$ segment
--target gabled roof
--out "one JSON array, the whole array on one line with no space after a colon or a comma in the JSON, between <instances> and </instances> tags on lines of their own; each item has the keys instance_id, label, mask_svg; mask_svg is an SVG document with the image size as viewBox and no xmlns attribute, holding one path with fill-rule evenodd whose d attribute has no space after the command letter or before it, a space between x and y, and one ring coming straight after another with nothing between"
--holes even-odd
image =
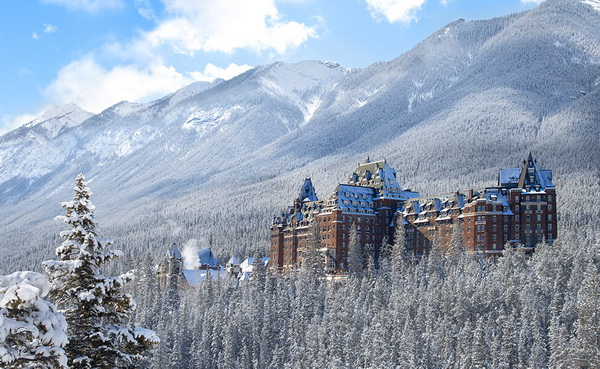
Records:
<instances>
[{"instance_id":1,"label":"gabled roof","mask_svg":"<svg viewBox=\"0 0 600 369\"><path fill-rule=\"evenodd\" d=\"M239 260L236 256L232 256L227 263L227 265L236 265L240 264Z\"/></svg>"},{"instance_id":2,"label":"gabled roof","mask_svg":"<svg viewBox=\"0 0 600 369\"><path fill-rule=\"evenodd\" d=\"M419 194L408 189L403 190L396 178L397 173L393 168L389 166L385 160L372 162L367 158L366 162L358 165L357 169L352 175L348 183L355 186L362 186L373 187L377 192L376 197L384 197L395 198L404 200L420 196Z\"/></svg>"},{"instance_id":3,"label":"gabled roof","mask_svg":"<svg viewBox=\"0 0 600 369\"><path fill-rule=\"evenodd\" d=\"M203 283L207 276L208 275L214 280L224 277L228 276L229 274L228 272L222 269L196 270L191 270L187 269L182 271L185 278L189 285L194 286L198 286Z\"/></svg>"},{"instance_id":4,"label":"gabled roof","mask_svg":"<svg viewBox=\"0 0 600 369\"><path fill-rule=\"evenodd\" d=\"M309 178L305 178L305 180L300 190L300 193L299 198L300 202L313 201L318 201L317 195L311 180L311 178L307 177Z\"/></svg>"},{"instance_id":5,"label":"gabled roof","mask_svg":"<svg viewBox=\"0 0 600 369\"><path fill-rule=\"evenodd\" d=\"M527 159L523 161L523 165L522 168L515 168L501 169L499 175L499 186L509 188L519 188L528 190L538 190L542 191L546 188L554 186L552 182L552 171L548 170L540 170L531 152L530 152Z\"/></svg>"},{"instance_id":6,"label":"gabled roof","mask_svg":"<svg viewBox=\"0 0 600 369\"><path fill-rule=\"evenodd\" d=\"M241 263L240 266L242 273L252 273L254 266L255 258L253 257L249 257ZM261 261L265 267L267 266L270 259L269 257L264 257L260 259L262 260Z\"/></svg>"},{"instance_id":7,"label":"gabled roof","mask_svg":"<svg viewBox=\"0 0 600 369\"><path fill-rule=\"evenodd\" d=\"M201 249L198 253L199 261L201 265L201 266L218 267L219 263L218 259L214 257L211 250L207 248L203 249Z\"/></svg>"}]
</instances>

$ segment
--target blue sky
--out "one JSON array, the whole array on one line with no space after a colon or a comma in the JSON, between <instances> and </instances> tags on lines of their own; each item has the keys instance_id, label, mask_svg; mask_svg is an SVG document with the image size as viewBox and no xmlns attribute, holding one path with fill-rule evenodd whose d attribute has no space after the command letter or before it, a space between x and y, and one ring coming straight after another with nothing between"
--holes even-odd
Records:
<instances>
[{"instance_id":1,"label":"blue sky","mask_svg":"<svg viewBox=\"0 0 600 369\"><path fill-rule=\"evenodd\" d=\"M397 57L433 32L460 17L469 20L486 19L532 8L543 0L18 0L0 1L0 134L32 120L50 107L72 102L91 112L97 113L122 100L145 102L165 95L197 80L228 79L252 67L281 60L291 62L312 59L335 61L346 67L358 68Z\"/></svg>"}]
</instances>

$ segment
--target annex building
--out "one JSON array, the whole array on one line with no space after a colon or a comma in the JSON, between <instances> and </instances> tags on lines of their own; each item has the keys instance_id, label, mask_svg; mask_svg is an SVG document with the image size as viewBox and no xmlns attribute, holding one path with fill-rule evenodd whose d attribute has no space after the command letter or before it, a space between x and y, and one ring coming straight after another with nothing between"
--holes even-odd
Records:
<instances>
[{"instance_id":1,"label":"annex building","mask_svg":"<svg viewBox=\"0 0 600 369\"><path fill-rule=\"evenodd\" d=\"M403 224L406 248L417 257L427 253L435 241L448 248L455 232L461 232L461 238L467 250L493 255L501 254L505 244L520 244L530 249L543 240L551 244L557 236L556 217L556 193L550 170L540 170L531 152L520 168L500 169L497 186L478 190L423 197L418 193L400 186L396 178L396 172L385 160L373 162L369 160L359 165L346 184L339 184L329 199L319 200L310 178L305 179L298 196L290 207L274 219L270 233L270 271L289 272L302 266L302 256L315 242L315 226L318 231L320 251L324 258L324 267L327 273L340 274L346 271L351 228L355 226L357 239L362 248L371 252L376 259L381 242L393 244L395 224Z\"/></svg>"}]
</instances>

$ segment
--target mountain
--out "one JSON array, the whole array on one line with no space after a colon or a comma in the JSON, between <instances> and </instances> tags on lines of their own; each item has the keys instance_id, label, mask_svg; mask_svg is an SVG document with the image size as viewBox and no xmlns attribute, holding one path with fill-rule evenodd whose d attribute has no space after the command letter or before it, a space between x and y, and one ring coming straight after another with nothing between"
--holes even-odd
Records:
<instances>
[{"instance_id":1,"label":"mountain","mask_svg":"<svg viewBox=\"0 0 600 369\"><path fill-rule=\"evenodd\" d=\"M393 61L377 63L361 70L348 69L331 62L306 61L294 64L279 63L258 67L228 81L197 83L147 105L122 102L97 115L54 125L58 129L47 129L35 121L0 138L0 250L12 250L3 265L33 267L56 247L59 225L51 221L61 210L57 204L69 198L73 179L79 171L85 173L95 194L98 221L120 247L132 253L151 252L157 255L172 241L183 242L193 238L221 254L247 254L266 247L267 231L272 215L290 203L305 176L312 176L320 197L327 197L337 183L345 181L358 162L368 155L372 158L385 157L398 173L399 182L425 194L493 185L499 168L517 166L531 149L545 168L554 169L564 226L600 220L599 207L577 205L583 203L595 204L600 160L600 42L598 1L547 0L530 11L484 21L454 21ZM63 119L60 112L53 112L41 120Z\"/></svg>"}]
</instances>

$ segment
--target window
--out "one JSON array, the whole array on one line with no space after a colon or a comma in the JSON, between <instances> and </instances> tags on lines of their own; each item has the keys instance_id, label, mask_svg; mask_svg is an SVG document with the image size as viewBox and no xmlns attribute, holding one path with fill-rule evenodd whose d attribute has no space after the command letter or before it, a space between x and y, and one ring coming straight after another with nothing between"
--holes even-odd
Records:
<instances>
[{"instance_id":1,"label":"window","mask_svg":"<svg viewBox=\"0 0 600 369\"><path fill-rule=\"evenodd\" d=\"M520 200L520 196L516 196L515 199L516 202L519 202Z\"/></svg>"},{"instance_id":2,"label":"window","mask_svg":"<svg viewBox=\"0 0 600 369\"><path fill-rule=\"evenodd\" d=\"M547 196L547 198L548 202L552 202L552 197L551 196Z\"/></svg>"},{"instance_id":3,"label":"window","mask_svg":"<svg viewBox=\"0 0 600 369\"><path fill-rule=\"evenodd\" d=\"M531 210L531 205L526 205L526 210Z\"/></svg>"},{"instance_id":4,"label":"window","mask_svg":"<svg viewBox=\"0 0 600 369\"><path fill-rule=\"evenodd\" d=\"M531 216L530 215L526 215L526 221L530 221L531 220Z\"/></svg>"},{"instance_id":5,"label":"window","mask_svg":"<svg viewBox=\"0 0 600 369\"><path fill-rule=\"evenodd\" d=\"M516 234L515 237L516 240L520 240L520 234Z\"/></svg>"},{"instance_id":6,"label":"window","mask_svg":"<svg viewBox=\"0 0 600 369\"><path fill-rule=\"evenodd\" d=\"M516 232L520 231L520 225L515 225L515 230Z\"/></svg>"},{"instance_id":7,"label":"window","mask_svg":"<svg viewBox=\"0 0 600 369\"><path fill-rule=\"evenodd\" d=\"M515 211L520 211L520 206L519 205L515 205Z\"/></svg>"},{"instance_id":8,"label":"window","mask_svg":"<svg viewBox=\"0 0 600 369\"><path fill-rule=\"evenodd\" d=\"M508 222L508 216L504 216L503 219L504 222Z\"/></svg>"},{"instance_id":9,"label":"window","mask_svg":"<svg viewBox=\"0 0 600 369\"><path fill-rule=\"evenodd\" d=\"M520 222L520 216L518 215L515 216L515 221L518 222Z\"/></svg>"},{"instance_id":10,"label":"window","mask_svg":"<svg viewBox=\"0 0 600 369\"><path fill-rule=\"evenodd\" d=\"M493 230L495 233L497 231L497 227L494 223L492 231Z\"/></svg>"},{"instance_id":11,"label":"window","mask_svg":"<svg viewBox=\"0 0 600 369\"><path fill-rule=\"evenodd\" d=\"M537 214L536 219L537 221L541 221L541 214Z\"/></svg>"},{"instance_id":12,"label":"window","mask_svg":"<svg viewBox=\"0 0 600 369\"><path fill-rule=\"evenodd\" d=\"M492 219L495 223L497 221L497 217L494 215L492 218Z\"/></svg>"},{"instance_id":13,"label":"window","mask_svg":"<svg viewBox=\"0 0 600 369\"><path fill-rule=\"evenodd\" d=\"M497 235L494 233L492 236L492 240L495 241L497 240Z\"/></svg>"},{"instance_id":14,"label":"window","mask_svg":"<svg viewBox=\"0 0 600 369\"><path fill-rule=\"evenodd\" d=\"M552 221L552 214L548 214L547 216L547 220L550 221Z\"/></svg>"},{"instance_id":15,"label":"window","mask_svg":"<svg viewBox=\"0 0 600 369\"><path fill-rule=\"evenodd\" d=\"M530 234L526 234L526 241L530 241L531 237L531 235Z\"/></svg>"},{"instance_id":16,"label":"window","mask_svg":"<svg viewBox=\"0 0 600 369\"><path fill-rule=\"evenodd\" d=\"M503 212L507 212L508 211L508 207L506 206L503 207Z\"/></svg>"},{"instance_id":17,"label":"window","mask_svg":"<svg viewBox=\"0 0 600 369\"><path fill-rule=\"evenodd\" d=\"M492 247L495 251L497 248L497 244L495 243L493 243Z\"/></svg>"},{"instance_id":18,"label":"window","mask_svg":"<svg viewBox=\"0 0 600 369\"><path fill-rule=\"evenodd\" d=\"M548 224L547 226L548 230L552 230L552 224Z\"/></svg>"},{"instance_id":19,"label":"window","mask_svg":"<svg viewBox=\"0 0 600 369\"><path fill-rule=\"evenodd\" d=\"M506 234L504 234L504 240L505 242L508 241L508 235Z\"/></svg>"},{"instance_id":20,"label":"window","mask_svg":"<svg viewBox=\"0 0 600 369\"><path fill-rule=\"evenodd\" d=\"M548 204L548 210L551 211L552 209L552 205L550 204Z\"/></svg>"},{"instance_id":21,"label":"window","mask_svg":"<svg viewBox=\"0 0 600 369\"><path fill-rule=\"evenodd\" d=\"M508 225L504 225L503 230L504 228L504 232L507 232L508 230Z\"/></svg>"},{"instance_id":22,"label":"window","mask_svg":"<svg viewBox=\"0 0 600 369\"><path fill-rule=\"evenodd\" d=\"M526 230L530 230L531 229L531 225L530 224L526 224L525 228Z\"/></svg>"},{"instance_id":23,"label":"window","mask_svg":"<svg viewBox=\"0 0 600 369\"><path fill-rule=\"evenodd\" d=\"M537 224L536 227L537 230L540 230L541 228L541 224Z\"/></svg>"}]
</instances>

